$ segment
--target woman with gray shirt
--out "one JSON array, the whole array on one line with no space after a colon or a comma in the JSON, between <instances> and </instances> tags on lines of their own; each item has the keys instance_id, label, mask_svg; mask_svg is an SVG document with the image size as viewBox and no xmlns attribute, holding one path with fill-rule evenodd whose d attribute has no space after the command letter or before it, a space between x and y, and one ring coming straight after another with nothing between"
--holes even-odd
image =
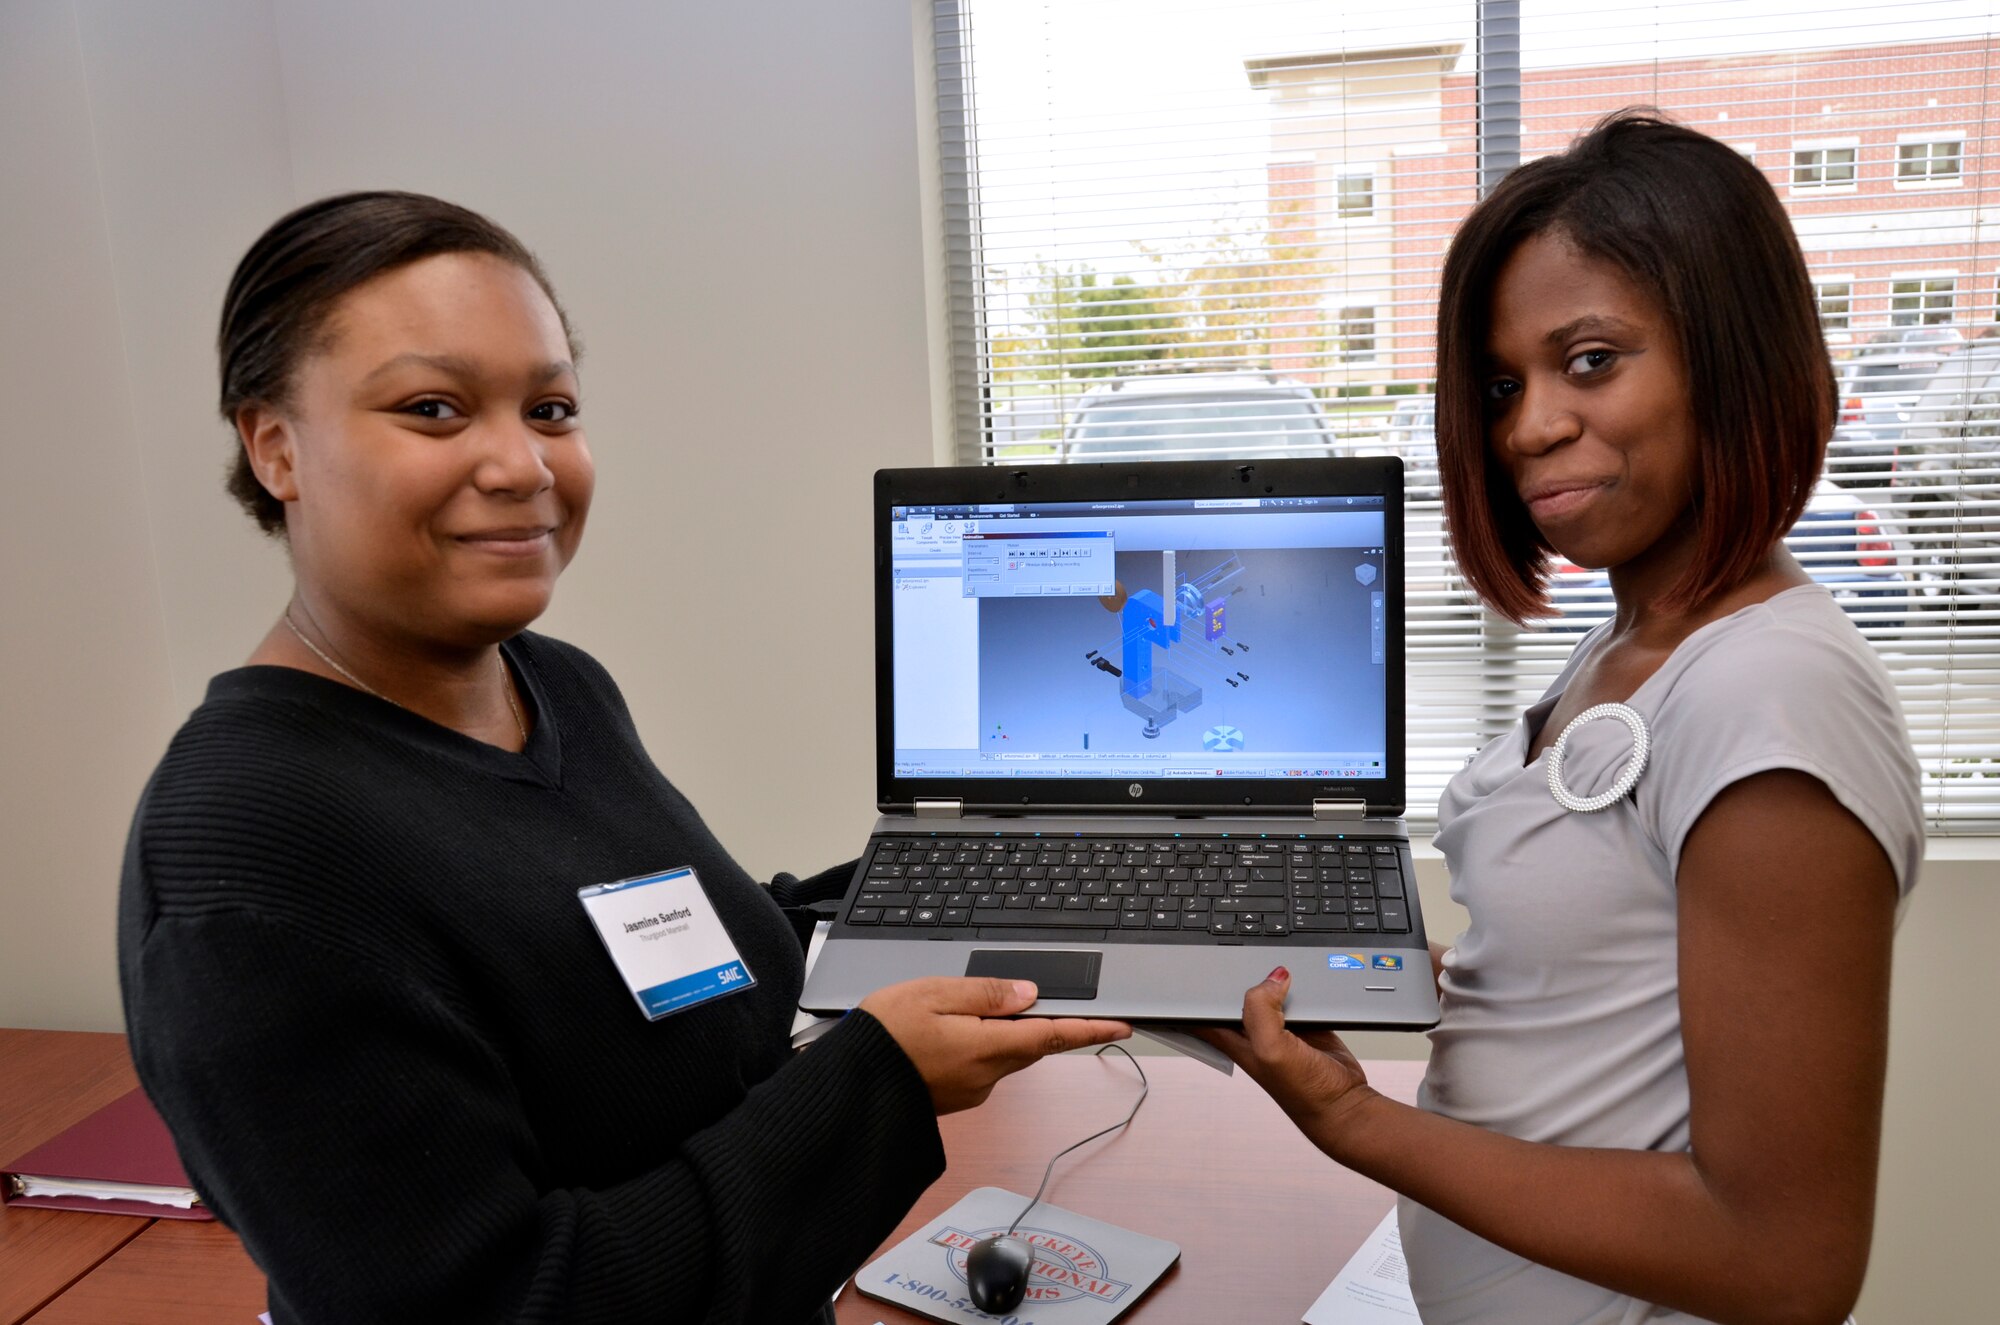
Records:
<instances>
[{"instance_id":1,"label":"woman with gray shirt","mask_svg":"<svg viewBox=\"0 0 2000 1325\"><path fill-rule=\"evenodd\" d=\"M1829 592L1809 578L1782 541L1811 498L1833 424L1834 385L1802 256L1778 198L1757 168L1725 144L1646 114L1614 115L1563 153L1519 168L1470 213L1444 265L1438 328L1437 444L1448 520L1461 568L1489 607L1518 622L1544 614L1553 559L1609 570L1617 615L1584 638L1547 694L1453 779L1440 804L1437 842L1472 922L1449 951L1433 950L1443 1011L1418 1107L1380 1097L1336 1035L1284 1030L1284 968L1246 994L1243 1030L1208 1031L1331 1157L1396 1189L1412 1289L1426 1322L1839 1322L1856 1301L1869 1252L1885 1070L1892 937L1923 855L1917 765L1887 674Z\"/></svg>"}]
</instances>

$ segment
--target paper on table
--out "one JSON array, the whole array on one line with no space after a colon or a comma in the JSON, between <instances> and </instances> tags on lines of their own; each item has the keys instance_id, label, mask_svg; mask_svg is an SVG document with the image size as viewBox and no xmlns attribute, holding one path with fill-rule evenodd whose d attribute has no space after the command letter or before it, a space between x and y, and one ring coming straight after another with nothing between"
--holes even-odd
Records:
<instances>
[{"instance_id":1,"label":"paper on table","mask_svg":"<svg viewBox=\"0 0 2000 1325\"><path fill-rule=\"evenodd\" d=\"M1135 1034L1148 1038L1227 1075L1233 1075L1236 1066L1225 1054L1189 1033L1137 1024L1134 1028Z\"/></svg>"},{"instance_id":2,"label":"paper on table","mask_svg":"<svg viewBox=\"0 0 2000 1325\"><path fill-rule=\"evenodd\" d=\"M1407 1271L1402 1252L1396 1209L1392 1208L1303 1317L1305 1325L1376 1325L1381 1322L1411 1322L1419 1318L1408 1284Z\"/></svg>"},{"instance_id":3,"label":"paper on table","mask_svg":"<svg viewBox=\"0 0 2000 1325\"><path fill-rule=\"evenodd\" d=\"M839 1018L826 1018L797 1009L791 1031L793 1048L799 1048L817 1038L839 1022ZM809 976L831 930L831 921L818 921L815 925L806 956L805 973Z\"/></svg>"},{"instance_id":4,"label":"paper on table","mask_svg":"<svg viewBox=\"0 0 2000 1325\"><path fill-rule=\"evenodd\" d=\"M136 1201L191 1210L200 1200L191 1188L84 1179L44 1178L23 1174L15 1176L16 1195L24 1197L84 1197L96 1199Z\"/></svg>"}]
</instances>

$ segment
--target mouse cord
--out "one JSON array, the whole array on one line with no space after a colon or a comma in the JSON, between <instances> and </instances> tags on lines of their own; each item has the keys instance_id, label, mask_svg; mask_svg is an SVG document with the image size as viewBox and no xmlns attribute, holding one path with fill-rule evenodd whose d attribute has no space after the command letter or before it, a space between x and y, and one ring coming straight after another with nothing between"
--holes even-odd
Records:
<instances>
[{"instance_id":1,"label":"mouse cord","mask_svg":"<svg viewBox=\"0 0 2000 1325\"><path fill-rule=\"evenodd\" d=\"M1127 1116L1118 1123L1100 1130L1065 1148L1050 1159L1040 1185L1028 1204L1009 1226L1004 1236L1011 1236L1020 1223L1041 1200L1057 1160L1084 1145L1130 1124L1149 1093L1150 1085L1142 1066L1122 1045L1110 1044L1099 1048L1093 1056L1101 1057L1106 1049L1115 1049L1126 1057L1138 1073L1142 1087Z\"/></svg>"}]
</instances>

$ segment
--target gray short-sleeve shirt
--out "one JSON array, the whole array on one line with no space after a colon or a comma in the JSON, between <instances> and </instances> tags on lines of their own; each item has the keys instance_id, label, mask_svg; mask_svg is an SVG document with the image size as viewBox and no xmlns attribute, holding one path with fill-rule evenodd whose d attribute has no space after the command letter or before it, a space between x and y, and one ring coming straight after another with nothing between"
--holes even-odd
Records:
<instances>
[{"instance_id":1,"label":"gray short-sleeve shirt","mask_svg":"<svg viewBox=\"0 0 2000 1325\"><path fill-rule=\"evenodd\" d=\"M1555 801L1547 783L1547 753L1525 760L1532 738L1605 628L1586 637L1547 694L1455 777L1441 799L1436 843L1450 866L1452 895L1470 912L1471 926L1456 940L1441 976L1441 1013L1420 1103L1435 1112L1530 1141L1579 1146L1685 1151L1689 1142L1689 1102L1677 1001L1675 870L1687 833L1717 793L1748 775L1780 768L1803 771L1821 780L1882 844L1906 901L1924 851L1918 768L1887 672L1827 590L1807 584L1708 624L1687 638L1626 702L1644 718L1653 745L1650 761L1631 795L1599 813L1571 813ZM1399 1219L1414 1292L1426 1322L1683 1322L1689 1319L1523 1260L1405 1198ZM1564 760L1565 786L1584 798L1610 786L1631 753L1632 735L1619 720L1600 719L1573 729Z\"/></svg>"}]
</instances>

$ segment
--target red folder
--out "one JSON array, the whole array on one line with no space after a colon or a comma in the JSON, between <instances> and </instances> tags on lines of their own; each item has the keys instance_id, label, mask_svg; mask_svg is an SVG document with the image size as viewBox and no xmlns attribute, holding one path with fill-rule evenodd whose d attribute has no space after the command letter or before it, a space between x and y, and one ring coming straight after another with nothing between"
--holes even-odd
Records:
<instances>
[{"instance_id":1,"label":"red folder","mask_svg":"<svg viewBox=\"0 0 2000 1325\"><path fill-rule=\"evenodd\" d=\"M168 1130L142 1090L136 1088L0 1170L0 1198L10 1205L179 1219L213 1220L213 1214L198 1202L189 1208L142 1199L110 1199L81 1195L16 1195L16 1178L103 1182L192 1190Z\"/></svg>"}]
</instances>

